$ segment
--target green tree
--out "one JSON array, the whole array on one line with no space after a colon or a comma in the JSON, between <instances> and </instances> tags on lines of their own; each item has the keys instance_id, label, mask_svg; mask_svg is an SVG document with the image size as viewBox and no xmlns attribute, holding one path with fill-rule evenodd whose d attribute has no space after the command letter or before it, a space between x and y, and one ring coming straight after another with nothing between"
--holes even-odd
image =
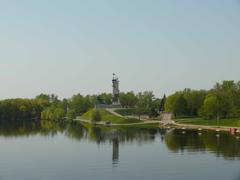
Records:
<instances>
[{"instance_id":1,"label":"green tree","mask_svg":"<svg viewBox=\"0 0 240 180\"><path fill-rule=\"evenodd\" d=\"M74 110L75 116L79 116L86 112L91 108L93 108L94 105L92 101L91 102L91 98L92 97L88 96L85 97L80 94L79 94L72 96L73 97L69 100L68 105L69 103L69 110L72 110L72 113Z\"/></svg>"},{"instance_id":2,"label":"green tree","mask_svg":"<svg viewBox=\"0 0 240 180\"><path fill-rule=\"evenodd\" d=\"M160 105L160 109L159 107L160 112L164 112L165 110L165 104L167 100L165 93L163 97L161 100Z\"/></svg>"},{"instance_id":3,"label":"green tree","mask_svg":"<svg viewBox=\"0 0 240 180\"><path fill-rule=\"evenodd\" d=\"M218 118L226 118L230 116L233 110L233 105L231 101L231 100L224 96L224 94L218 93L212 93L208 95L207 96L204 102L202 109L202 114L205 118L209 119Z\"/></svg>"},{"instance_id":4,"label":"green tree","mask_svg":"<svg viewBox=\"0 0 240 180\"><path fill-rule=\"evenodd\" d=\"M68 120L72 121L70 120L72 120L77 116L75 110L73 109L69 109L67 112L67 116Z\"/></svg>"},{"instance_id":5,"label":"green tree","mask_svg":"<svg viewBox=\"0 0 240 180\"><path fill-rule=\"evenodd\" d=\"M181 115L190 116L198 116L198 114L202 106L206 96L207 92L203 90L198 91L189 89L185 89L184 91L177 92L174 94L169 96L166 101L165 106L165 111L174 113L175 116Z\"/></svg>"},{"instance_id":6,"label":"green tree","mask_svg":"<svg viewBox=\"0 0 240 180\"><path fill-rule=\"evenodd\" d=\"M105 104L109 105L112 104L112 94L107 93L103 93L99 95L98 94L97 100L98 98L98 103L101 104Z\"/></svg>"},{"instance_id":7,"label":"green tree","mask_svg":"<svg viewBox=\"0 0 240 180\"><path fill-rule=\"evenodd\" d=\"M218 108L219 104L217 103L219 103L216 95L211 94L207 96L204 102L202 109L202 114L205 118L209 119L216 118L218 116L219 110L219 106Z\"/></svg>"},{"instance_id":8,"label":"green tree","mask_svg":"<svg viewBox=\"0 0 240 180\"><path fill-rule=\"evenodd\" d=\"M171 95L167 97L167 99L165 105L165 111L169 113L170 113L174 111L175 105L178 99L181 95L182 94L178 92L176 93Z\"/></svg>"},{"instance_id":9,"label":"green tree","mask_svg":"<svg viewBox=\"0 0 240 180\"><path fill-rule=\"evenodd\" d=\"M35 99L36 103L40 105L42 109L43 109L50 106L51 105L50 100L50 95L45 94L41 94L35 97Z\"/></svg>"},{"instance_id":10,"label":"green tree","mask_svg":"<svg viewBox=\"0 0 240 180\"><path fill-rule=\"evenodd\" d=\"M154 99L156 100L153 100L150 106L150 109L148 113L149 117L155 117L159 116L160 112L160 111L162 100L158 99Z\"/></svg>"},{"instance_id":11,"label":"green tree","mask_svg":"<svg viewBox=\"0 0 240 180\"><path fill-rule=\"evenodd\" d=\"M178 97L173 107L173 113L175 117L182 116L182 115L186 115L187 113L187 102L185 98L184 99L183 95L182 95Z\"/></svg>"},{"instance_id":12,"label":"green tree","mask_svg":"<svg viewBox=\"0 0 240 180\"><path fill-rule=\"evenodd\" d=\"M63 120L63 119L65 116L65 112L63 108L56 108L55 110L54 108L53 117L54 115L54 120L59 121L59 120Z\"/></svg>"},{"instance_id":13,"label":"green tree","mask_svg":"<svg viewBox=\"0 0 240 180\"><path fill-rule=\"evenodd\" d=\"M128 108L132 108L135 107L138 101L138 99L136 95L132 92L129 92L125 93L121 93L119 98L120 100L120 104L121 102L122 107Z\"/></svg>"},{"instance_id":14,"label":"green tree","mask_svg":"<svg viewBox=\"0 0 240 180\"><path fill-rule=\"evenodd\" d=\"M205 92L207 91L202 90L198 91L196 90L186 89L183 92L182 91L183 95L187 102L187 109L186 114L189 116L198 116L199 111L201 108L205 99L207 93Z\"/></svg>"},{"instance_id":15,"label":"green tree","mask_svg":"<svg viewBox=\"0 0 240 180\"><path fill-rule=\"evenodd\" d=\"M148 114L149 116L149 112L150 113L154 98L154 96L153 92L149 91L144 91L146 92L140 93L137 95L138 99L137 106L137 111L139 115L139 119L140 117L140 116L144 114Z\"/></svg>"}]
</instances>

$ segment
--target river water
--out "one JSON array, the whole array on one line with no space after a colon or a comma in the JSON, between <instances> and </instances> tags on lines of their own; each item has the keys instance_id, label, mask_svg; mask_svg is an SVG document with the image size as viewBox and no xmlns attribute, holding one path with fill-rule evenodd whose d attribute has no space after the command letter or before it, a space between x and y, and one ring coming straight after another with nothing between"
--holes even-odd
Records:
<instances>
[{"instance_id":1,"label":"river water","mask_svg":"<svg viewBox=\"0 0 240 180\"><path fill-rule=\"evenodd\" d=\"M79 124L58 124L49 122L33 123L21 122L15 123L0 123L0 180L96 180L153 180L157 179L172 180L203 180L216 180L240 180L240 140L237 136L233 136L228 133L218 133L209 131L200 132L191 130L185 131L173 129L168 130L156 128L123 128L91 127L83 126Z\"/></svg>"}]
</instances>

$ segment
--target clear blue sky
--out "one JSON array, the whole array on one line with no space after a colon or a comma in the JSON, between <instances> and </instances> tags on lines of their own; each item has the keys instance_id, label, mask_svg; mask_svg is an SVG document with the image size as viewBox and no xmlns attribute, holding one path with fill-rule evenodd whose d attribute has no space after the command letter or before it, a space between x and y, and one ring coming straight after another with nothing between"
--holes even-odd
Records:
<instances>
[{"instance_id":1,"label":"clear blue sky","mask_svg":"<svg viewBox=\"0 0 240 180\"><path fill-rule=\"evenodd\" d=\"M132 90L136 92L146 90L153 90L156 95L168 94L186 87L195 89L206 88L211 88L215 82L225 80L240 80L240 2L236 0L100 0L77 0L0 0L0 16L1 20L0 27L0 80L1 84L0 93L0 98L33 97L41 92L48 93L55 93L62 97L68 97L75 93L90 94L111 91L111 72L116 72L120 78L122 91Z\"/></svg>"}]
</instances>

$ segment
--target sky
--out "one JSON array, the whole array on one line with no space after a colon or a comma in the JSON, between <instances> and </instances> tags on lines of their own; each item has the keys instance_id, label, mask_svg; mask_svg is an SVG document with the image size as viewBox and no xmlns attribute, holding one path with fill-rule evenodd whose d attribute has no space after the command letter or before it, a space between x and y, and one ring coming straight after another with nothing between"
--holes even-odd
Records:
<instances>
[{"instance_id":1,"label":"sky","mask_svg":"<svg viewBox=\"0 0 240 180\"><path fill-rule=\"evenodd\" d=\"M153 91L157 96L161 96L165 93L168 95L174 92L185 88L198 89L210 89L217 82L224 80L240 80L240 0L234 0L130 0L50 0L0 0L0 83L0 99L13 98L31 98L41 93L53 93L67 98L77 93L86 94L95 94L103 92L111 92L111 80L113 71L120 77L120 91L131 91L138 92L148 90Z\"/></svg>"}]
</instances>

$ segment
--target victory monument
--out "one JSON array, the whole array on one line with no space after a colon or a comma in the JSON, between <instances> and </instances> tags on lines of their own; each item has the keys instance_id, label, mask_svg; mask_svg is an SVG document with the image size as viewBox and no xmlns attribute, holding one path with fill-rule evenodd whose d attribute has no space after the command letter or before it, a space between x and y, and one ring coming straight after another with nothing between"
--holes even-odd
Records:
<instances>
[{"instance_id":1,"label":"victory monument","mask_svg":"<svg viewBox=\"0 0 240 180\"><path fill-rule=\"evenodd\" d=\"M120 93L119 86L119 82L120 82L118 77L117 77L115 73L113 73L112 84L112 104L107 104L100 99L98 99L98 103L95 104L95 107L98 108L105 108L109 109L114 108L121 108L120 100L119 99Z\"/></svg>"},{"instance_id":2,"label":"victory monument","mask_svg":"<svg viewBox=\"0 0 240 180\"><path fill-rule=\"evenodd\" d=\"M112 96L112 105L116 106L120 106L119 96L120 94L119 85L119 81L118 76L117 78L114 72L113 74L112 85L113 89Z\"/></svg>"}]
</instances>

